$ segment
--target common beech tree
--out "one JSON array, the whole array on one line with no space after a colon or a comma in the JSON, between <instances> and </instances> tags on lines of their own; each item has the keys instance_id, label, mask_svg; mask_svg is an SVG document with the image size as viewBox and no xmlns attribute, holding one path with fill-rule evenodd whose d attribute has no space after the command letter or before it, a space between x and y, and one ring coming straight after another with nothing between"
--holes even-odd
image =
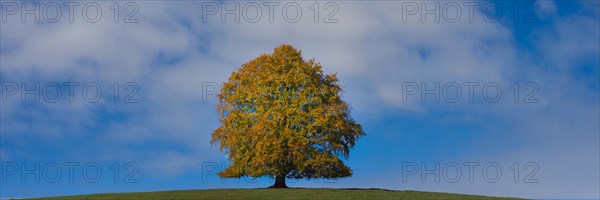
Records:
<instances>
[{"instance_id":1,"label":"common beech tree","mask_svg":"<svg viewBox=\"0 0 600 200\"><path fill-rule=\"evenodd\" d=\"M216 145L228 155L231 165L219 173L220 177L237 178L244 176L255 177L269 176L276 178L272 188L286 188L286 178L338 178L351 176L353 171L342 162L341 157L348 159L350 151L358 138L365 135L360 125L351 118L349 106L341 98L342 91L335 74L324 74L321 65L313 59L304 61L299 50L284 44L274 49L273 54L263 54L241 66L223 85L218 95L219 102L217 106L221 125L212 134L211 144Z\"/></svg>"}]
</instances>

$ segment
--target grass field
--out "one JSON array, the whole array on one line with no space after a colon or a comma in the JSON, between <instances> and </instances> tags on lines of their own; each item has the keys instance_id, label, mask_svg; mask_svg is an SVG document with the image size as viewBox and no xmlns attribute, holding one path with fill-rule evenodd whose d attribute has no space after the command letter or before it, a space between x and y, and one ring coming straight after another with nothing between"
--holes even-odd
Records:
<instances>
[{"instance_id":1,"label":"grass field","mask_svg":"<svg viewBox=\"0 0 600 200\"><path fill-rule=\"evenodd\" d=\"M97 194L43 198L38 199L79 199L88 199L111 200L115 199L126 200L159 199L167 199L171 200L180 199L275 199L280 200L303 199L307 200L312 199L318 200L325 199L341 199L346 200L365 199L438 199L516 199L514 198L505 198L443 193L411 191L401 191L377 189L331 189L294 188L290 189L221 189L199 190L164 191L154 192L126 193Z\"/></svg>"}]
</instances>

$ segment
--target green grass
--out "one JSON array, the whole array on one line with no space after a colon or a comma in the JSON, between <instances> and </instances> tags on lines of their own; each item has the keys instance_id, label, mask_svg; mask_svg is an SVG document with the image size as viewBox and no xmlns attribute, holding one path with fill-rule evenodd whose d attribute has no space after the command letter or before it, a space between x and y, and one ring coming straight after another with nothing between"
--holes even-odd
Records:
<instances>
[{"instance_id":1,"label":"green grass","mask_svg":"<svg viewBox=\"0 0 600 200\"><path fill-rule=\"evenodd\" d=\"M363 199L454 199L515 199L513 198L505 198L443 193L411 191L401 191L377 189L351 189L303 188L292 188L290 189L221 189L199 190L164 191L154 192L124 193L96 194L58 197L42 198L38 199L88 199L109 200L118 199L122 200L155 199L246 199L275 199L279 200L298 199L314 199L318 200L325 199L342 199L346 200Z\"/></svg>"}]
</instances>

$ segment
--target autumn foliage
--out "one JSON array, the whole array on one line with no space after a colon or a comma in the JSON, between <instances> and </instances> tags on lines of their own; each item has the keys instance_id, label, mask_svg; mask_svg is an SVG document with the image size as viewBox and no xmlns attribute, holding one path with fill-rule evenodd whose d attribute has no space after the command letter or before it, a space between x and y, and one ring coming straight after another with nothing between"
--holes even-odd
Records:
<instances>
[{"instance_id":1,"label":"autumn foliage","mask_svg":"<svg viewBox=\"0 0 600 200\"><path fill-rule=\"evenodd\" d=\"M221 126L212 133L211 144L218 144L221 151L225 151L232 164L226 169L218 174L222 177L257 177L268 176L275 177L276 181L272 187L286 187L285 178L338 178L351 176L353 171L342 162L341 157L347 158L357 139L365 134L360 125L351 118L348 105L341 99L341 88L335 74L324 75L320 63L310 60L303 60L301 53L290 45L281 45L271 54L263 54L243 65L224 83L218 96L219 102L217 108L220 115Z\"/></svg>"}]
</instances>

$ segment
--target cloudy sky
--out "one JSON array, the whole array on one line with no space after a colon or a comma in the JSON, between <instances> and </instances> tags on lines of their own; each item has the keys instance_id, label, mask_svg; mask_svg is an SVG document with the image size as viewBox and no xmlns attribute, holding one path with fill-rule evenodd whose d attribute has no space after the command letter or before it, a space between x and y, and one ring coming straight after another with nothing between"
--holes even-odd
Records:
<instances>
[{"instance_id":1,"label":"cloudy sky","mask_svg":"<svg viewBox=\"0 0 600 200\"><path fill-rule=\"evenodd\" d=\"M285 43L300 49L305 59L317 59L328 73L337 73L344 90L343 97L351 106L353 118L362 125L367 136L360 139L346 163L355 172L351 178L336 180L288 180L288 185L294 187L349 187L431 191L534 198L599 198L600 176L600 93L600 3L596 1L343 1L339 2L313 1L105 1L57 2L53 1L1 2L0 44L1 90L0 126L1 198L65 195L92 193L216 188L257 188L272 185L271 179L220 179L214 174L228 163L223 153L209 143L211 132L219 126L214 89L242 64Z\"/></svg>"}]
</instances>

